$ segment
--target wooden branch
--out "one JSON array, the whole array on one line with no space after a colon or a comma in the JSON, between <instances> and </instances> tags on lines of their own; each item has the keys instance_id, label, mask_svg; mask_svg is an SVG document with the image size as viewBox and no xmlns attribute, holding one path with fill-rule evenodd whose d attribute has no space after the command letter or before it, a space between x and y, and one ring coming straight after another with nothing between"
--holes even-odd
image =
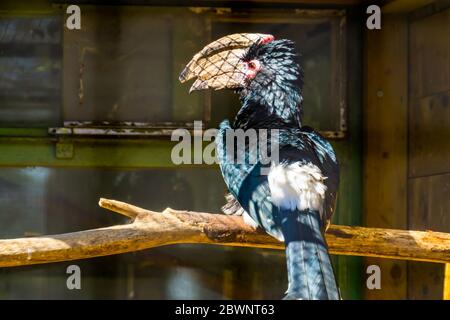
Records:
<instances>
[{"instance_id":1,"label":"wooden branch","mask_svg":"<svg viewBox=\"0 0 450 320\"><path fill-rule=\"evenodd\" d=\"M196 243L263 248L283 249L284 245L261 231L247 226L240 217L206 213L175 210L168 208L162 212L154 212L114 200L100 199L99 206L129 217L132 221L128 224L50 236L0 240L0 267L7 267L83 259L135 251L166 245L185 243ZM331 226L326 235L331 253L335 254L378 257L446 263L450 262L450 234L427 231L411 231L343 226Z\"/></svg>"}]
</instances>

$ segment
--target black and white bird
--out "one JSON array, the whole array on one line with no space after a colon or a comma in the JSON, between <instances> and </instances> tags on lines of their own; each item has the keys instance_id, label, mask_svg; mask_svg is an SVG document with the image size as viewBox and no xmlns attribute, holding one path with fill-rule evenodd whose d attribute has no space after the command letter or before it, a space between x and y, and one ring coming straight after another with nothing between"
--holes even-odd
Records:
<instances>
[{"instance_id":1,"label":"black and white bird","mask_svg":"<svg viewBox=\"0 0 450 320\"><path fill-rule=\"evenodd\" d=\"M227 197L228 202L224 207L225 213L243 214L246 222L256 227L260 227L277 239L285 242L287 264L288 284L285 299L341 299L333 270L324 235L335 209L339 180L339 165L334 151L330 143L314 130L302 124L302 100L303 74L293 42L285 39L275 40L272 35L242 33L225 36L208 45L195 55L180 75L181 82L196 78L191 90L210 89L233 89L240 97L241 107L233 122L225 120L221 123L216 140L216 151L223 177L230 193ZM263 160L258 147L248 139L244 139L244 146L227 147L227 137L238 128L244 131L255 130L260 138L260 129L277 130L278 159L269 163ZM245 160L239 163L233 153L243 151ZM267 135L267 144L272 143Z\"/></svg>"}]
</instances>

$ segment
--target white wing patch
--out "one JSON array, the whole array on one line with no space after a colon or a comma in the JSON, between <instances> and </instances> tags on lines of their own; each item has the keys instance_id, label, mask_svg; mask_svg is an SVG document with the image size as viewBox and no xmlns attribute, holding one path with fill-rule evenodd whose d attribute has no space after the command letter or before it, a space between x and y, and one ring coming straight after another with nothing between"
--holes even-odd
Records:
<instances>
[{"instance_id":1,"label":"white wing patch","mask_svg":"<svg viewBox=\"0 0 450 320\"><path fill-rule=\"evenodd\" d=\"M306 164L298 162L290 164L283 163L279 164L272 164L268 177L269 189L270 187L272 202L277 206L283 209L296 210L304 210L308 209L317 210L322 214L325 194L327 188L323 181L327 178L322 175L320 168L311 163Z\"/></svg>"}]
</instances>

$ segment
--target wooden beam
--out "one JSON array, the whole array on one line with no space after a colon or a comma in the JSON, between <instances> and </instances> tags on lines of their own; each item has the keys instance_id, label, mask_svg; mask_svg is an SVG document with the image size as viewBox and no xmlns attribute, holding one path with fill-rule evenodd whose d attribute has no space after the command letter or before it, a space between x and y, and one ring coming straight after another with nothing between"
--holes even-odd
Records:
<instances>
[{"instance_id":1,"label":"wooden beam","mask_svg":"<svg viewBox=\"0 0 450 320\"><path fill-rule=\"evenodd\" d=\"M332 6L336 5L343 6L357 5L362 3L364 1L360 0L279 0L279 3L294 4L304 5L307 4L312 5L310 4L319 5L328 5ZM254 0L250 2L259 3L272 3L275 1L271 0Z\"/></svg>"},{"instance_id":2,"label":"wooden beam","mask_svg":"<svg viewBox=\"0 0 450 320\"><path fill-rule=\"evenodd\" d=\"M390 13L405 13L410 12L419 8L430 4L434 2L436 2L436 0L394 0L390 1L387 1L385 5L382 8L382 12L387 14Z\"/></svg>"},{"instance_id":3,"label":"wooden beam","mask_svg":"<svg viewBox=\"0 0 450 320\"><path fill-rule=\"evenodd\" d=\"M131 252L171 244L194 243L263 248L284 249L284 245L260 230L255 230L244 223L241 217L215 214L167 209L162 212L149 211L120 201L101 199L98 205L131 218L132 222L128 224L64 234L38 237L0 240L0 267L8 267L66 261ZM326 237L332 254L367 256L446 263L450 263L450 234L427 231L413 231L340 226L331 226L327 232Z\"/></svg>"}]
</instances>

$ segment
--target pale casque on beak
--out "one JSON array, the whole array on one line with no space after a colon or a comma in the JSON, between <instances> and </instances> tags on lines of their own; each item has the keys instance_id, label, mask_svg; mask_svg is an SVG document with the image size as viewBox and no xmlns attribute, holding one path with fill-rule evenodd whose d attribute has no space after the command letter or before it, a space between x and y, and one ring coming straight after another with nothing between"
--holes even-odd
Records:
<instances>
[{"instance_id":1,"label":"pale casque on beak","mask_svg":"<svg viewBox=\"0 0 450 320\"><path fill-rule=\"evenodd\" d=\"M253 64L243 60L249 48L256 43L266 43L271 41L275 38L270 34L249 33L240 33L225 36L209 44L194 56L181 73L178 80L183 83L193 78L197 78L190 89L190 92L197 90L210 89L220 90L226 88L231 89L235 89L243 87L247 79L253 75L249 67L252 68Z\"/></svg>"}]
</instances>

